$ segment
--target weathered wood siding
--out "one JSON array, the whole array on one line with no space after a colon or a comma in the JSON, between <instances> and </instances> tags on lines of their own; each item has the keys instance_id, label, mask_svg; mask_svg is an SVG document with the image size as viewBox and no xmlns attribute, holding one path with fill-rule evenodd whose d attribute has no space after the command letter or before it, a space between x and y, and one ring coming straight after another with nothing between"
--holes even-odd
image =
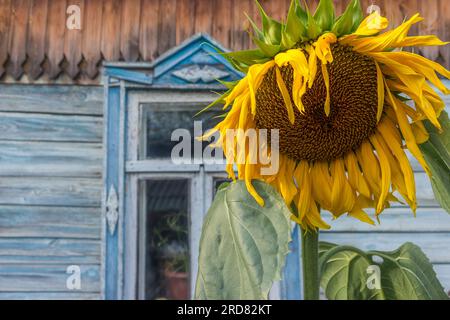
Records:
<instances>
[{"instance_id":1,"label":"weathered wood siding","mask_svg":"<svg viewBox=\"0 0 450 320\"><path fill-rule=\"evenodd\" d=\"M101 143L103 126L102 119L103 91L102 87L6 85L0 86L0 189L0 299L100 299L101 241L100 237L101 221L100 205L102 185L101 174L103 161ZM358 246L364 249L390 250L409 240L421 246L434 265L436 271L446 290L450 290L450 216L437 205L427 178L415 163L419 208L415 219L408 208L398 205L383 212L381 225L373 227L348 218L329 221L333 226L332 231L322 233L321 240ZM69 265L79 265L81 269L81 290L73 291L66 289L66 270Z\"/></svg>"},{"instance_id":2,"label":"weathered wood siding","mask_svg":"<svg viewBox=\"0 0 450 320\"><path fill-rule=\"evenodd\" d=\"M57 78L70 81L85 82L97 81L102 60L111 61L150 61L198 32L208 33L226 47L235 50L247 48L251 46L247 32L249 25L245 13L259 21L255 0L77 0L0 0L0 78L4 81L18 80L27 81L51 81ZM412 34L437 34L444 40L450 40L450 7L447 0L361 0L364 9L373 4L378 5L393 27L419 11L426 20L412 28ZM278 19L285 17L291 0L259 0L269 14ZM435 48L422 48L416 49L428 57L450 67L450 46ZM71 4L79 5L81 12L81 30L70 30L66 28L66 8ZM337 12L341 13L350 0L335 0ZM316 7L318 0L307 0L312 9Z\"/></svg>"},{"instance_id":3,"label":"weathered wood siding","mask_svg":"<svg viewBox=\"0 0 450 320\"><path fill-rule=\"evenodd\" d=\"M99 87L0 85L0 182L0 299L98 299L100 294L101 209L102 136L103 89ZM79 265L81 269L81 290L68 290L66 286L67 277L66 270L69 265Z\"/></svg>"}]
</instances>

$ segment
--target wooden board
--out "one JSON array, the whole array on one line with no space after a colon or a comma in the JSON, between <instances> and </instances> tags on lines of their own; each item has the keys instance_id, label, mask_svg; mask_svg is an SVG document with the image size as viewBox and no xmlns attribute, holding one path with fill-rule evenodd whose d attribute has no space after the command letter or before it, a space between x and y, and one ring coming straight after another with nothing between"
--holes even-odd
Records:
<instances>
[{"instance_id":1,"label":"wooden board","mask_svg":"<svg viewBox=\"0 0 450 320\"><path fill-rule=\"evenodd\" d=\"M98 240L82 239L56 238L0 238L0 264L5 263L13 257L22 258L22 262L37 257L44 259L50 259L53 257L66 258L70 257L81 262L85 263L87 257L91 257L91 260L98 261L100 253L100 244Z\"/></svg>"},{"instance_id":2,"label":"wooden board","mask_svg":"<svg viewBox=\"0 0 450 320\"><path fill-rule=\"evenodd\" d=\"M71 290L67 288L67 278L71 275L67 273L67 265L18 265L10 264L8 265L0 265L0 292L6 292L10 291L19 292L30 292L34 291L43 292L47 291L54 292L67 292ZM100 267L97 265L80 265L80 274L81 286L78 292L87 292L96 293L100 291Z\"/></svg>"},{"instance_id":3,"label":"wooden board","mask_svg":"<svg viewBox=\"0 0 450 320\"><path fill-rule=\"evenodd\" d=\"M450 228L450 215L444 209L438 208L426 208L422 207L417 209L415 218L411 209L407 208L386 209L380 216L380 225L376 221L372 212L370 215L377 225L372 225L365 223L351 217L343 216L333 221L331 214L323 213L324 220L330 225L333 232L359 232L363 233L390 232L407 232L411 231L424 232L449 232Z\"/></svg>"},{"instance_id":4,"label":"wooden board","mask_svg":"<svg viewBox=\"0 0 450 320\"><path fill-rule=\"evenodd\" d=\"M101 116L103 113L103 87L57 86L49 86L45 85L39 86L13 85L2 85L0 89L0 111L42 113L82 115L96 115Z\"/></svg>"},{"instance_id":5,"label":"wooden board","mask_svg":"<svg viewBox=\"0 0 450 320\"><path fill-rule=\"evenodd\" d=\"M27 50L28 54L28 58L30 65L30 69L29 73L32 79L37 79L41 75L43 71L42 64L45 58L45 39L47 26L48 4L48 0L34 0L32 4L30 13L33 17L29 25L28 43L29 49Z\"/></svg>"},{"instance_id":6,"label":"wooden board","mask_svg":"<svg viewBox=\"0 0 450 320\"><path fill-rule=\"evenodd\" d=\"M437 274L437 276L443 286L448 294L450 294L450 264L434 264L434 269Z\"/></svg>"},{"instance_id":7,"label":"wooden board","mask_svg":"<svg viewBox=\"0 0 450 320\"><path fill-rule=\"evenodd\" d=\"M412 242L421 247L428 257L433 263L450 263L450 251L448 248L450 241L450 232L446 231L441 233L436 232L428 233L411 232L395 233L364 233L332 232L325 232L320 233L320 240L323 241L335 243L342 245L352 245L364 250L378 250L387 251L396 249L402 244L406 242Z\"/></svg>"},{"instance_id":8,"label":"wooden board","mask_svg":"<svg viewBox=\"0 0 450 320\"><path fill-rule=\"evenodd\" d=\"M65 142L42 142L12 141L0 141L0 176L20 176L25 177L38 176L42 177L46 176L55 177L96 177L100 178L102 173L102 160L103 156L101 144L96 144Z\"/></svg>"},{"instance_id":9,"label":"wooden board","mask_svg":"<svg viewBox=\"0 0 450 320\"><path fill-rule=\"evenodd\" d=\"M31 1L27 0L18 0L16 1L12 1L11 12L11 22L9 38L9 48L8 50L10 58L9 57L10 62L8 70L9 74L16 80L19 80L23 73L23 65L26 59L27 53L27 37L29 18L29 13ZM7 42L0 45L7 45Z\"/></svg>"},{"instance_id":10,"label":"wooden board","mask_svg":"<svg viewBox=\"0 0 450 320\"><path fill-rule=\"evenodd\" d=\"M62 177L30 178L32 177L5 177L0 180L0 205L35 205L89 207L99 207L101 200L101 193L102 187L100 179L78 178L69 179Z\"/></svg>"},{"instance_id":11,"label":"wooden board","mask_svg":"<svg viewBox=\"0 0 450 320\"><path fill-rule=\"evenodd\" d=\"M54 79L58 77L62 70L60 65L64 57L64 37L66 28L60 26L65 26L66 22L66 11L67 5L66 0L62 0L58 1L50 0L48 5L48 9L46 43L46 54L48 58L48 66L46 71L50 79Z\"/></svg>"},{"instance_id":12,"label":"wooden board","mask_svg":"<svg viewBox=\"0 0 450 320\"><path fill-rule=\"evenodd\" d=\"M19 237L48 238L58 238L56 237L66 238L99 240L101 231L100 220L101 222L101 212L100 208L64 207L21 206L0 206L0 238L15 238Z\"/></svg>"},{"instance_id":13,"label":"wooden board","mask_svg":"<svg viewBox=\"0 0 450 320\"><path fill-rule=\"evenodd\" d=\"M93 116L83 116L63 115L32 113L24 113L0 112L0 124L1 140L6 141L49 141L72 142L87 142L102 143L103 123L101 118Z\"/></svg>"},{"instance_id":14,"label":"wooden board","mask_svg":"<svg viewBox=\"0 0 450 320\"><path fill-rule=\"evenodd\" d=\"M0 77L6 61L7 75L18 80L24 72L28 76L27 80L33 81L38 78L49 82L61 74L80 83L100 82L101 60L112 61L150 61L194 34L200 32L210 34L226 47L232 50L248 49L253 46L246 31L249 27L244 12L259 24L260 18L255 1L249 0L71 0L1 0L0 5ZM435 33L443 40L447 40L450 20L448 0L381 0L377 2L362 0L362 8L366 14L368 6L374 4L380 7L381 13L389 18L391 27L397 26L417 12L424 16L424 21L411 27L411 35ZM439 62L450 68L450 46L417 48L411 49ZM261 0L260 2L267 13L277 19L285 19L286 14L291 0ZM65 27L67 15L66 11L68 4L80 6L82 30L70 30ZM334 0L338 15L344 11L348 1ZM311 10L315 10L319 0L308 0Z\"/></svg>"},{"instance_id":15,"label":"wooden board","mask_svg":"<svg viewBox=\"0 0 450 320\"><path fill-rule=\"evenodd\" d=\"M3 300L99 300L101 296L100 297L100 293L68 292L0 292L0 299Z\"/></svg>"}]
</instances>

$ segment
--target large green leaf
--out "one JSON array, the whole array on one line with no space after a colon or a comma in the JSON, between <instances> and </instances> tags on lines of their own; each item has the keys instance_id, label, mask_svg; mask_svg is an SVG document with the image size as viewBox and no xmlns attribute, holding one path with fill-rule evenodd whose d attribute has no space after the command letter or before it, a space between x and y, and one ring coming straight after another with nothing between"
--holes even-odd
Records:
<instances>
[{"instance_id":1,"label":"large green leaf","mask_svg":"<svg viewBox=\"0 0 450 320\"><path fill-rule=\"evenodd\" d=\"M365 252L350 246L340 246L329 243L320 243L320 257L319 262L321 273L321 285L325 292L327 298L331 300L444 300L449 299L438 280L431 264L428 259L419 247L409 242L392 252L372 251Z\"/></svg>"},{"instance_id":2,"label":"large green leaf","mask_svg":"<svg viewBox=\"0 0 450 320\"><path fill-rule=\"evenodd\" d=\"M421 150L423 153L426 161L429 166L432 173L431 182L435 196L442 207L450 214L450 123L448 115L444 110L439 119L443 130L441 134L429 121L424 122L427 130L430 134L429 140L425 143L420 145Z\"/></svg>"},{"instance_id":3,"label":"large green leaf","mask_svg":"<svg viewBox=\"0 0 450 320\"><path fill-rule=\"evenodd\" d=\"M290 240L290 212L280 195L270 186L260 181L254 180L253 184L259 194L265 201L264 207L259 206L253 197L249 194L243 181L237 181L219 189L205 219L200 242L199 265L195 297L199 299L266 299L273 282L281 278L281 272L288 250L288 244Z\"/></svg>"}]
</instances>

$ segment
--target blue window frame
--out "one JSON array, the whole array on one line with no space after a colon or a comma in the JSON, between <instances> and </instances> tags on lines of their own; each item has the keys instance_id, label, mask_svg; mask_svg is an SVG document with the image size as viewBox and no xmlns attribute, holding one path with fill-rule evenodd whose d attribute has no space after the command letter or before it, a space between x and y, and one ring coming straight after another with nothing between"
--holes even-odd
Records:
<instances>
[{"instance_id":1,"label":"blue window frame","mask_svg":"<svg viewBox=\"0 0 450 320\"><path fill-rule=\"evenodd\" d=\"M142 282L142 236L142 221L140 217L141 188L142 183L154 179L184 179L195 192L190 192L190 258L191 280L190 291L193 292L197 263L198 245L203 217L212 200L216 181L226 178L221 167L208 166L203 164L182 165L174 166L169 160L160 159L165 153L164 146L146 141L145 137L153 134L155 142L162 131L155 130L149 134L144 128L147 118L156 119L162 115L154 113L158 110L168 110L175 105L186 111L191 111L196 106L203 106L211 102L214 96L211 92L226 89L214 79L229 81L236 80L242 77L217 51L227 51L207 35L199 34L165 54L152 63L120 63L106 64L104 70L105 97L104 126L105 159L103 209L102 292L104 299L134 299L145 298L145 289L138 286ZM277 285L278 291L274 298L289 299L301 299L299 244L298 228L294 227L293 232L292 252L288 256L283 280ZM153 150L148 153L148 148L161 148Z\"/></svg>"}]
</instances>

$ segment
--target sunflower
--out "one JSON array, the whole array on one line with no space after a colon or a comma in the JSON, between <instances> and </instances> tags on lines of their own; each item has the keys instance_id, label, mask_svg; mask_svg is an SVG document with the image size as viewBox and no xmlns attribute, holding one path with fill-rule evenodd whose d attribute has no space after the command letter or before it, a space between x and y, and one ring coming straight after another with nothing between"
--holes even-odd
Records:
<instances>
[{"instance_id":1,"label":"sunflower","mask_svg":"<svg viewBox=\"0 0 450 320\"><path fill-rule=\"evenodd\" d=\"M388 26L388 20L375 11L364 18L359 0L352 0L342 15L336 19L332 0L321 0L314 14L296 1L292 1L285 23L279 22L269 17L259 5L263 26L260 30L250 18L254 30L253 39L258 49L226 53L225 57L245 75L239 82L227 83L228 89L216 102L224 103L225 117L205 138L216 132L221 133L217 145L222 147L227 160L227 172L231 178L245 180L247 188L258 204L264 206L264 201L252 185L253 178L263 180L277 189L292 210L292 219L306 229L330 228L321 217L321 209L329 211L335 219L345 214L374 225L366 210L373 208L376 217L393 202L401 201L400 197L416 212L416 196L414 175L405 150L410 152L430 176L430 171L418 145L429 139L423 121L427 120L440 130L439 115L446 106L434 88L448 94L448 90L439 79L438 73L449 79L450 72L440 65L417 54L401 50L405 47L446 45L435 36L407 36L411 26L423 20L418 13L396 28L383 32ZM256 156L252 148L244 147L244 155L237 150L247 137L240 134L227 145L227 133L229 129L279 130L279 171L274 175L261 175L261 169L264 165L250 160ZM267 144L268 154L272 147Z\"/></svg>"}]
</instances>

